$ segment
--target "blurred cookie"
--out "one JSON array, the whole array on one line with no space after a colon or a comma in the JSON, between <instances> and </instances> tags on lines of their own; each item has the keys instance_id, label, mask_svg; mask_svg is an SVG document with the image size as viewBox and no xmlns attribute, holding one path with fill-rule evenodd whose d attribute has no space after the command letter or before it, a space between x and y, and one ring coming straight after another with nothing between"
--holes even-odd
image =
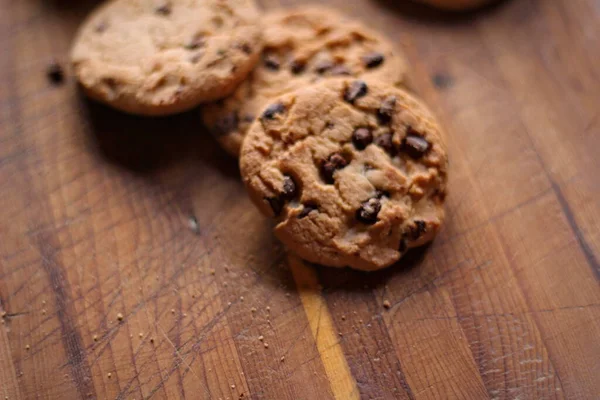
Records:
<instances>
[{"instance_id":1,"label":"blurred cookie","mask_svg":"<svg viewBox=\"0 0 600 400\"><path fill-rule=\"evenodd\" d=\"M71 55L73 67L79 81L88 95L113 107L130 113L146 115L165 115L184 111L203 102L212 101L230 94L247 75L257 62L261 49L260 33L257 10L251 0L113 0L99 6L82 25L75 39Z\"/></svg>"},{"instance_id":2,"label":"blurred cookie","mask_svg":"<svg viewBox=\"0 0 600 400\"><path fill-rule=\"evenodd\" d=\"M440 127L435 119L422 103L404 90L377 82L352 79L330 79L318 84L273 99L252 125L243 144L240 160L242 178L253 201L263 213L276 219L275 234L286 246L308 261L335 267L349 266L360 270L375 270L389 266L401 258L409 248L423 245L433 239L443 222L447 175L447 154Z\"/></svg>"},{"instance_id":3,"label":"blurred cookie","mask_svg":"<svg viewBox=\"0 0 600 400\"><path fill-rule=\"evenodd\" d=\"M261 61L245 82L228 99L203 107L203 120L223 147L231 154L237 156L247 130L262 107L269 99L330 77L349 76L373 79L393 85L402 83L406 79L407 65L404 58L389 41L358 22L350 19L329 8L314 6L308 6L295 9L277 11L266 14L263 20L263 38L265 45Z\"/></svg>"}]
</instances>

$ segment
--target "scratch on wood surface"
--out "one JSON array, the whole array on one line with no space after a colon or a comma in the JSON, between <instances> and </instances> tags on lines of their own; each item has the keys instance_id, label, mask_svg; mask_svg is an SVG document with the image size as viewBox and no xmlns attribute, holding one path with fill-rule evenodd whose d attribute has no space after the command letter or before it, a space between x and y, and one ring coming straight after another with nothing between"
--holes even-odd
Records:
<instances>
[{"instance_id":1,"label":"scratch on wood surface","mask_svg":"<svg viewBox=\"0 0 600 400\"><path fill-rule=\"evenodd\" d=\"M194 376L201 385L205 392L210 398L210 393L203 381L199 376L192 368L191 366L180 353L178 349L172 341L168 337L168 336L160 324L157 323L156 326L161 333L169 344L173 347L175 354L179 357L181 361Z\"/></svg>"},{"instance_id":2,"label":"scratch on wood surface","mask_svg":"<svg viewBox=\"0 0 600 400\"><path fill-rule=\"evenodd\" d=\"M352 375L348 364L338 340L338 336L334 328L334 324L326 303L320 292L320 286L314 270L295 256L289 256L288 259L308 321L327 376L329 380L331 389L336 399L359 399L359 393L357 385Z\"/></svg>"},{"instance_id":3,"label":"scratch on wood surface","mask_svg":"<svg viewBox=\"0 0 600 400\"><path fill-rule=\"evenodd\" d=\"M90 378L92 376L90 366L80 333L77 329L75 319L70 311L68 307L70 301L61 265L60 266L54 256L56 247L48 244L53 242L49 236L44 240L40 239L37 244L39 248L39 253L42 268L46 273L51 284L57 308L57 315L60 325L61 337L65 351L68 356L68 364L78 392L83 397L90 393L95 394L95 389L91 383Z\"/></svg>"},{"instance_id":4,"label":"scratch on wood surface","mask_svg":"<svg viewBox=\"0 0 600 400\"><path fill-rule=\"evenodd\" d=\"M561 187L551 178L550 174L547 175L551 181L552 187L567 221L574 234L583 253L588 263L590 268L593 272L598 280L600 280L600 264L593 250L589 244L583 232L578 223L569 203L565 197Z\"/></svg>"}]
</instances>

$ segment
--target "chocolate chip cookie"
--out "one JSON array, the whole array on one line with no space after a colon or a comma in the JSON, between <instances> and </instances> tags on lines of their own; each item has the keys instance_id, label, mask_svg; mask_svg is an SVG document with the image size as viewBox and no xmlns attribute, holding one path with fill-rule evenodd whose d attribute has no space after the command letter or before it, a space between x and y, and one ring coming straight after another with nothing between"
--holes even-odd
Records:
<instances>
[{"instance_id":1,"label":"chocolate chip cookie","mask_svg":"<svg viewBox=\"0 0 600 400\"><path fill-rule=\"evenodd\" d=\"M330 77L350 76L376 80L392 84L399 84L405 80L407 68L404 58L387 40L358 22L351 20L335 11L324 7L308 6L290 10L281 10L269 13L263 18L265 47L259 64L250 76L229 98L217 103L203 108L203 120L223 147L231 154L237 156L247 130L262 107L269 99Z\"/></svg>"},{"instance_id":2,"label":"chocolate chip cookie","mask_svg":"<svg viewBox=\"0 0 600 400\"><path fill-rule=\"evenodd\" d=\"M446 149L441 130L436 120L422 103L406 91L382 83L350 78L327 80L271 100L248 131L241 152L240 160L242 177L253 201L263 213L276 219L275 235L288 247L306 260L333 267L349 266L360 270L376 270L393 264L409 249L426 243L433 239L443 222L448 163Z\"/></svg>"},{"instance_id":3,"label":"chocolate chip cookie","mask_svg":"<svg viewBox=\"0 0 600 400\"><path fill-rule=\"evenodd\" d=\"M71 55L74 71L86 93L91 97L123 111L145 115L166 115L184 111L203 102L212 101L230 94L248 74L258 60L262 48L258 14L252 0L112 0L98 7L83 24L75 40Z\"/></svg>"}]
</instances>

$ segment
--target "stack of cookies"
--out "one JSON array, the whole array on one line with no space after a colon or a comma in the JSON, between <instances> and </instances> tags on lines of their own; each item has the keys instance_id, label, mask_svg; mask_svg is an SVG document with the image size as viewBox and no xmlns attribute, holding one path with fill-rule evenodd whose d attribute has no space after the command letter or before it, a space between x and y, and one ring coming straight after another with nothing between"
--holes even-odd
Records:
<instances>
[{"instance_id":1,"label":"stack of cookies","mask_svg":"<svg viewBox=\"0 0 600 400\"><path fill-rule=\"evenodd\" d=\"M99 7L81 27L72 52L73 68L87 95L125 112L153 116L182 112L202 104L199 114L219 143L233 156L239 157L242 177L250 196L260 211L276 220L275 234L288 248L306 260L328 266L373 270L384 268L398 261L409 249L432 241L443 221L447 176L447 156L442 131L426 105L403 88L408 68L405 60L384 37L332 10L315 6L260 14L250 0L113 0Z\"/></svg>"}]
</instances>

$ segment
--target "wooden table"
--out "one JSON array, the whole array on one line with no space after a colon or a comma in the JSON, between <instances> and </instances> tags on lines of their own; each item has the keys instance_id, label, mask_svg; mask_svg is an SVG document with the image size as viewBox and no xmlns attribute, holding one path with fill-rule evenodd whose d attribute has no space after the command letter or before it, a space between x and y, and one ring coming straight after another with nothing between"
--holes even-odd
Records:
<instances>
[{"instance_id":1,"label":"wooden table","mask_svg":"<svg viewBox=\"0 0 600 400\"><path fill-rule=\"evenodd\" d=\"M252 207L241 185L236 165L202 129L197 112L156 120L126 116L84 100L70 77L64 86L54 87L45 78L45 67L53 57L65 62L75 28L95 1L0 0L0 313L0 399L144 398L237 399L445 399L600 399L600 64L600 3L596 0L513 0L473 14L445 15L398 0L333 0L327 1L388 34L406 53L413 66L413 86L436 112L448 131L451 159L451 181L447 225L434 244L387 270L370 274L308 266L284 252L271 233L272 224ZM277 5L277 1L262 1L266 9Z\"/></svg>"}]
</instances>

